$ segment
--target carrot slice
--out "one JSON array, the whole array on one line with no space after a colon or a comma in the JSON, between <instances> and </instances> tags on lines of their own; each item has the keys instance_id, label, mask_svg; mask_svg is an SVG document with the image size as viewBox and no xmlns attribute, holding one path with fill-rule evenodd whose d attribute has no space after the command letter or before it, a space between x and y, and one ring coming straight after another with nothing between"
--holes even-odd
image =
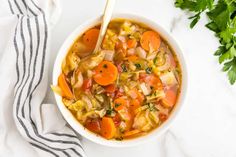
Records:
<instances>
[{"instance_id":1,"label":"carrot slice","mask_svg":"<svg viewBox=\"0 0 236 157\"><path fill-rule=\"evenodd\" d=\"M135 110L141 106L141 104L139 100L137 99L133 99L132 101L131 99L130 108L130 109L133 114Z\"/></svg>"},{"instance_id":2,"label":"carrot slice","mask_svg":"<svg viewBox=\"0 0 236 157\"><path fill-rule=\"evenodd\" d=\"M99 133L101 129L100 122L98 119L88 119L85 123L85 125L84 126L89 130L96 133Z\"/></svg>"},{"instance_id":3,"label":"carrot slice","mask_svg":"<svg viewBox=\"0 0 236 157\"><path fill-rule=\"evenodd\" d=\"M101 134L104 138L109 139L113 138L116 132L116 128L114 123L112 119L112 118L107 117L103 117L101 123Z\"/></svg>"},{"instance_id":4,"label":"carrot slice","mask_svg":"<svg viewBox=\"0 0 236 157\"><path fill-rule=\"evenodd\" d=\"M123 136L126 137L132 136L141 132L141 131L136 129L134 130L130 130L132 131L125 132Z\"/></svg>"},{"instance_id":5,"label":"carrot slice","mask_svg":"<svg viewBox=\"0 0 236 157\"><path fill-rule=\"evenodd\" d=\"M145 82L156 90L162 90L163 88L162 82L161 82L160 78L152 74L151 75L147 75L145 79Z\"/></svg>"},{"instance_id":6,"label":"carrot slice","mask_svg":"<svg viewBox=\"0 0 236 157\"><path fill-rule=\"evenodd\" d=\"M153 49L155 51L159 49L161 41L160 35L157 33L153 31L147 31L143 33L140 40L140 45L141 43L142 48L148 51L151 49Z\"/></svg>"},{"instance_id":7,"label":"carrot slice","mask_svg":"<svg viewBox=\"0 0 236 157\"><path fill-rule=\"evenodd\" d=\"M74 97L72 92L67 82L64 74L62 72L58 78L58 84L62 91L62 96L63 96L69 99L73 99Z\"/></svg>"},{"instance_id":8,"label":"carrot slice","mask_svg":"<svg viewBox=\"0 0 236 157\"><path fill-rule=\"evenodd\" d=\"M99 85L106 86L113 83L116 80L118 73L117 67L111 62L107 61L102 61L95 69L95 73L93 77L93 78Z\"/></svg>"},{"instance_id":9,"label":"carrot slice","mask_svg":"<svg viewBox=\"0 0 236 157\"><path fill-rule=\"evenodd\" d=\"M127 108L128 104L129 106L129 101L125 99L120 97L120 98L115 99L114 104L114 109L117 111Z\"/></svg>"},{"instance_id":10,"label":"carrot slice","mask_svg":"<svg viewBox=\"0 0 236 157\"><path fill-rule=\"evenodd\" d=\"M129 39L127 42L127 47L130 48L134 48L137 44L137 43L136 39Z\"/></svg>"},{"instance_id":11,"label":"carrot slice","mask_svg":"<svg viewBox=\"0 0 236 157\"><path fill-rule=\"evenodd\" d=\"M137 60L139 58L135 55L130 55L132 56L128 56L127 59L128 61L133 62Z\"/></svg>"},{"instance_id":12,"label":"carrot slice","mask_svg":"<svg viewBox=\"0 0 236 157\"><path fill-rule=\"evenodd\" d=\"M171 107L175 105L177 96L175 91L171 89L170 89L166 91L165 92L165 98L162 99L162 102L165 107Z\"/></svg>"},{"instance_id":13,"label":"carrot slice","mask_svg":"<svg viewBox=\"0 0 236 157\"><path fill-rule=\"evenodd\" d=\"M100 30L96 28L93 28L91 29L86 32L85 33L83 36L83 43L91 50L93 50L95 48L99 34L99 32Z\"/></svg>"}]
</instances>

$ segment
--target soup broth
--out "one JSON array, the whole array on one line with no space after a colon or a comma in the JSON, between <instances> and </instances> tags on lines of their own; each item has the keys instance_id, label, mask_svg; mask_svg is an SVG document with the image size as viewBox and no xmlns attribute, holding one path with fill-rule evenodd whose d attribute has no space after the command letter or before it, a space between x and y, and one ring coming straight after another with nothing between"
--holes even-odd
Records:
<instances>
[{"instance_id":1,"label":"soup broth","mask_svg":"<svg viewBox=\"0 0 236 157\"><path fill-rule=\"evenodd\" d=\"M159 33L144 25L136 22L123 19L117 19L110 22L104 39L99 52L93 52L99 33L100 25L91 28L78 37L69 50L62 64L62 71L58 79L58 86L53 89L62 96L63 103L79 122L88 130L107 139L113 139L120 140L138 137L147 134L161 125L167 120L176 104L180 91L182 74L178 59L168 43L159 34Z\"/></svg>"}]
</instances>

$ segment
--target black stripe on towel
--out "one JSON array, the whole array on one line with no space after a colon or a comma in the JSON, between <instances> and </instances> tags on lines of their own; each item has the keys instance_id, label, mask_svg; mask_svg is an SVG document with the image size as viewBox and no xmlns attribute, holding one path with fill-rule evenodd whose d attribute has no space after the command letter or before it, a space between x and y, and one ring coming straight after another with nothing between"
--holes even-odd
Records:
<instances>
[{"instance_id":1,"label":"black stripe on towel","mask_svg":"<svg viewBox=\"0 0 236 157\"><path fill-rule=\"evenodd\" d=\"M45 26L45 34L43 50L42 66L40 72L40 77L37 83L32 92L31 92L32 84L34 80L34 78L35 74L32 79L29 87L27 92L27 96L25 100L24 99L23 108L28 96L29 96L29 102L30 118L32 125L34 133L39 137L48 141L53 142L64 143L73 144L78 146L82 149L81 145L78 143L72 141L52 140L44 137L39 134L38 133L37 129L31 117L31 104L32 96L34 92L35 91L42 80L44 68L44 64L46 48L47 40L47 25L44 12L32 1L36 7L40 10L43 15L43 19ZM24 88L26 84L28 81L30 74L30 70L32 57L32 53L30 55L30 61L28 69L28 75L25 82L22 87L21 90L20 95L17 102L17 117L23 128L25 129L26 133L30 139L48 147L55 150L64 150L62 151L66 156L70 156L65 150L67 149L62 149L54 148L50 147L39 141L38 141L30 136L29 132L22 121L18 115L18 111L20 103L21 96ZM19 52L18 47L16 41L16 35L14 38L14 42L15 48L17 55L17 62L16 66L17 72L17 83L19 80L19 66L18 62L19 56ZM35 18L35 21L37 25L38 42L37 49L36 47L37 53L34 61L34 73L36 66L36 62L38 55L39 46L40 42L39 36L40 34L38 29L39 27L37 18ZM27 19L27 23L30 39L30 51L32 52L32 43L31 39L32 37L32 33L29 19ZM24 74L20 84L17 89L17 93L20 86L21 86L24 79L26 70L25 63L25 55L23 52L23 60L24 70L23 68ZM23 27L22 29L23 18L21 18L21 38L23 42L23 49L25 53L25 48L24 43L25 45L25 39L23 35ZM60 136L74 137L78 140L75 135L54 133L53 135ZM74 148L67 148L72 150L73 152L79 156L83 156L81 154L77 152ZM32 144L37 147L45 150L46 149L36 144ZM30 10L33 15L37 15L27 6L26 8ZM8 0L10 8L14 14L14 12L12 9L12 5L11 4ZM24 111L24 107L21 111L22 112L22 116L25 117ZM16 5L20 12L22 12L17 3ZM30 95L30 97L28 93L32 93ZM24 5L26 4L23 0ZM51 151L46 151L49 152Z\"/></svg>"}]
</instances>

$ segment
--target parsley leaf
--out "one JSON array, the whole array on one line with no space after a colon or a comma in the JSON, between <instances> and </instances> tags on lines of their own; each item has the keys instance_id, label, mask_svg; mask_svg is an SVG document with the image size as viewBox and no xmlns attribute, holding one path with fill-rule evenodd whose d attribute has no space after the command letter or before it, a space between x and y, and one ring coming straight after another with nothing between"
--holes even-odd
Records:
<instances>
[{"instance_id":1,"label":"parsley leaf","mask_svg":"<svg viewBox=\"0 0 236 157\"><path fill-rule=\"evenodd\" d=\"M151 74L152 72L152 68L151 67L147 67L145 70L147 74Z\"/></svg>"},{"instance_id":2,"label":"parsley leaf","mask_svg":"<svg viewBox=\"0 0 236 157\"><path fill-rule=\"evenodd\" d=\"M212 0L175 0L175 6L183 10L187 10L195 14L188 18L192 20L190 24L190 28L193 28L201 18L202 13L206 12L206 14L209 19L209 23L205 25L207 28L215 33L219 40L220 45L214 55L219 57L219 63L223 65L223 71L226 72L230 83L233 84L236 82L236 39L235 35L236 31L236 0L220 0L216 1Z\"/></svg>"},{"instance_id":3,"label":"parsley leaf","mask_svg":"<svg viewBox=\"0 0 236 157\"><path fill-rule=\"evenodd\" d=\"M141 69L141 64L137 63L135 63L135 65L137 69Z\"/></svg>"},{"instance_id":4,"label":"parsley leaf","mask_svg":"<svg viewBox=\"0 0 236 157\"><path fill-rule=\"evenodd\" d=\"M127 72L128 71L126 65L124 64L121 65L122 71L123 72Z\"/></svg>"}]
</instances>

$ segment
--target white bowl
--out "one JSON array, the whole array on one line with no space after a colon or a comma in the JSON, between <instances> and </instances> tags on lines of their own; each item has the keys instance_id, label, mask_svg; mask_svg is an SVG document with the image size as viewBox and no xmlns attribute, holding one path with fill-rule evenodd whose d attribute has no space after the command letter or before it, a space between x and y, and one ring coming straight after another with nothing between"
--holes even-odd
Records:
<instances>
[{"instance_id":1,"label":"white bowl","mask_svg":"<svg viewBox=\"0 0 236 157\"><path fill-rule=\"evenodd\" d=\"M115 14L112 19L118 18L127 19L142 23L146 25L159 33L170 45L176 54L180 62L182 70L182 81L181 92L179 98L175 107L167 121L163 123L160 127L152 131L148 134L144 136L139 137L132 139L120 141L112 140L107 140L91 132L86 129L78 122L67 108L63 104L61 96L55 94L55 98L59 109L65 119L75 131L84 137L96 143L107 146L116 147L124 147L137 145L141 143L146 142L153 139L157 140L159 136L165 132L176 118L180 110L183 106L187 88L187 74L186 67L183 55L181 50L177 43L171 35L161 27L158 23L136 15L128 14ZM53 84L57 86L57 79L61 72L61 65L63 60L74 41L87 30L100 23L102 17L97 17L99 18L92 19L82 24L73 31L65 41L61 47L59 51L54 65L53 76Z\"/></svg>"}]
</instances>

